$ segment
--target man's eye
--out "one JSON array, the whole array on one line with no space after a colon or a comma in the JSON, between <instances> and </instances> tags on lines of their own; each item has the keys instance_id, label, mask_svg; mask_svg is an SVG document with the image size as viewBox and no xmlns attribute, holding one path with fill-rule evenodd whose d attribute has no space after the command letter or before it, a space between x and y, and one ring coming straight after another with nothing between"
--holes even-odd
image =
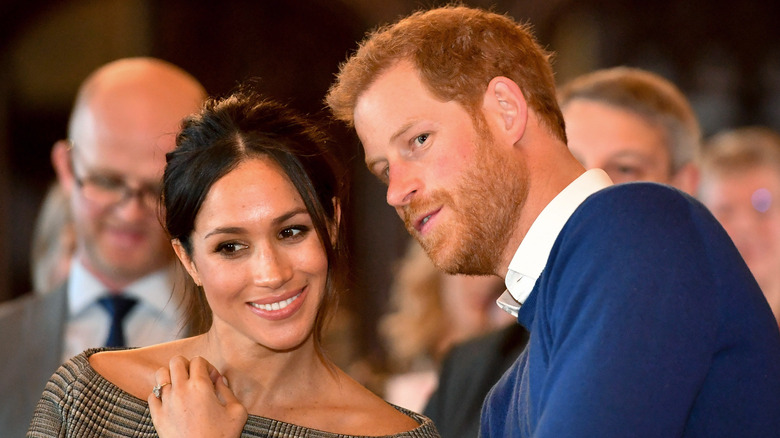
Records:
<instances>
[{"instance_id":1,"label":"man's eye","mask_svg":"<svg viewBox=\"0 0 780 438\"><path fill-rule=\"evenodd\" d=\"M413 142L416 146L420 146L424 144L429 136L429 135L430 134L427 133L419 135L413 140Z\"/></svg>"},{"instance_id":2,"label":"man's eye","mask_svg":"<svg viewBox=\"0 0 780 438\"><path fill-rule=\"evenodd\" d=\"M93 184L103 189L110 190L116 190L123 189L125 186L124 182L121 179L103 176L92 176L89 181Z\"/></svg>"}]
</instances>

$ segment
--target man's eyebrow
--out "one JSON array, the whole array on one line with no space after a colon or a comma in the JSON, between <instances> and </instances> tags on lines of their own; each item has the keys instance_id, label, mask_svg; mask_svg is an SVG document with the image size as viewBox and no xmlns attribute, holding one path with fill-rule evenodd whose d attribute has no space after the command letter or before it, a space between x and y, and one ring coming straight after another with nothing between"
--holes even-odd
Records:
<instances>
[{"instance_id":1,"label":"man's eyebrow","mask_svg":"<svg viewBox=\"0 0 780 438\"><path fill-rule=\"evenodd\" d=\"M386 163L387 159L383 157L379 158L374 158L366 157L365 164L366 162L366 167L373 172L373 168L381 163Z\"/></svg>"},{"instance_id":2,"label":"man's eyebrow","mask_svg":"<svg viewBox=\"0 0 780 438\"><path fill-rule=\"evenodd\" d=\"M395 142L413 126L417 121L411 120L404 124L389 137L388 143L391 144ZM383 158L371 159L367 157L366 162L367 168L371 169L379 163L387 160Z\"/></svg>"},{"instance_id":3,"label":"man's eyebrow","mask_svg":"<svg viewBox=\"0 0 780 438\"><path fill-rule=\"evenodd\" d=\"M408 122L403 125L390 136L389 141L391 143L395 142L401 136L411 128L411 127L417 122L412 120Z\"/></svg>"}]
</instances>

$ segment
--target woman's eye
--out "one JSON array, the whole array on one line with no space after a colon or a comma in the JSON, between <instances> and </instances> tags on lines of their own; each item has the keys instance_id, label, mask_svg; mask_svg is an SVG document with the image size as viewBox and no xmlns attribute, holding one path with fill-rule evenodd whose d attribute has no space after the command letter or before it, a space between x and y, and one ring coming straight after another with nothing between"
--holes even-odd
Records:
<instances>
[{"instance_id":1,"label":"woman's eye","mask_svg":"<svg viewBox=\"0 0 780 438\"><path fill-rule=\"evenodd\" d=\"M300 226L294 226L296 227L291 227L283 229L279 234L280 239L298 239L304 237L307 231L308 231L308 227Z\"/></svg>"},{"instance_id":2,"label":"woman's eye","mask_svg":"<svg viewBox=\"0 0 780 438\"><path fill-rule=\"evenodd\" d=\"M237 242L228 242L217 245L216 252L226 255L233 255L242 249L246 248L246 245L241 244Z\"/></svg>"}]
</instances>

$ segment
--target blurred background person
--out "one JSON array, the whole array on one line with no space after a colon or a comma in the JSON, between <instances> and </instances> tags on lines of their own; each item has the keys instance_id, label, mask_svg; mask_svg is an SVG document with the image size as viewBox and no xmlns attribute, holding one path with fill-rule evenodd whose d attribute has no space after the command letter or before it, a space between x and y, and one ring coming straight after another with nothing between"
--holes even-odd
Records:
<instances>
[{"instance_id":1,"label":"blurred background person","mask_svg":"<svg viewBox=\"0 0 780 438\"><path fill-rule=\"evenodd\" d=\"M60 185L70 203L75 240L75 250L66 279L60 288L45 295L29 294L0 306L0 348L5 356L0 373L0 392L14 395L14 403L3 403L0 409L0 429L9 436L21 436L27 430L33 411L47 380L62 362L90 347L111 346L143 346L175 339L186 334L178 302L186 280L177 269L167 237L159 221L159 197L166 152L173 149L181 119L199 109L205 97L205 90L192 76L172 64L154 58L131 58L114 61L100 68L88 77L79 90L68 126L68 140L57 141L50 155Z\"/></svg>"},{"instance_id":2,"label":"blurred background person","mask_svg":"<svg viewBox=\"0 0 780 438\"><path fill-rule=\"evenodd\" d=\"M657 74L636 68L616 67L596 71L578 77L559 88L559 102L564 116L569 149L586 168L602 168L616 184L631 181L652 181L671 185L690 194L695 195L698 177L695 162L701 141L699 124L688 100L674 84Z\"/></svg>"},{"instance_id":3,"label":"blurred background person","mask_svg":"<svg viewBox=\"0 0 780 438\"><path fill-rule=\"evenodd\" d=\"M445 274L436 268L416 241L410 240L405 255L398 265L397 274L390 289L389 310L379 321L379 332L388 350L388 367L390 374L383 385L383 395L388 401L421 413L432 392L436 388L441 360L453 345L511 323L515 320L496 305L495 301L505 289L500 278L491 276L477 277Z\"/></svg>"},{"instance_id":4,"label":"blurred background person","mask_svg":"<svg viewBox=\"0 0 780 438\"><path fill-rule=\"evenodd\" d=\"M734 242L765 295L776 318L780 321L780 134L766 127L753 126L724 131L715 135L705 143L700 163L701 175L699 198L712 212L724 227Z\"/></svg>"},{"instance_id":5,"label":"blurred background person","mask_svg":"<svg viewBox=\"0 0 780 438\"><path fill-rule=\"evenodd\" d=\"M75 237L70 209L70 202L62 188L58 183L54 183L49 188L40 209L34 228L31 252L31 270L33 289L34 293L48 293L57 289L68 276L71 258L75 249Z\"/></svg>"}]
</instances>

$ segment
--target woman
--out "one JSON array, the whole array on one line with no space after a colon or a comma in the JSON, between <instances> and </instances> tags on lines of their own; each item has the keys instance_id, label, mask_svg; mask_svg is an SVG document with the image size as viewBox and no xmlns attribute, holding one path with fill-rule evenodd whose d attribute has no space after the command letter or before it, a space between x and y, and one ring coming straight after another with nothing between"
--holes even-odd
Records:
<instances>
[{"instance_id":1,"label":"woman","mask_svg":"<svg viewBox=\"0 0 780 438\"><path fill-rule=\"evenodd\" d=\"M37 408L29 436L156 436L155 425L162 436L376 436L438 437L429 419L386 403L331 364L321 351L320 340L325 320L343 283L343 225L340 221L344 184L324 146L325 138L318 130L280 105L265 101L252 91L242 91L222 100L211 100L199 114L186 120L174 151L169 154L163 184L165 223L176 253L211 309L204 321L209 328L204 334L164 344L133 350L90 350L70 360L52 377Z\"/></svg>"}]
</instances>

